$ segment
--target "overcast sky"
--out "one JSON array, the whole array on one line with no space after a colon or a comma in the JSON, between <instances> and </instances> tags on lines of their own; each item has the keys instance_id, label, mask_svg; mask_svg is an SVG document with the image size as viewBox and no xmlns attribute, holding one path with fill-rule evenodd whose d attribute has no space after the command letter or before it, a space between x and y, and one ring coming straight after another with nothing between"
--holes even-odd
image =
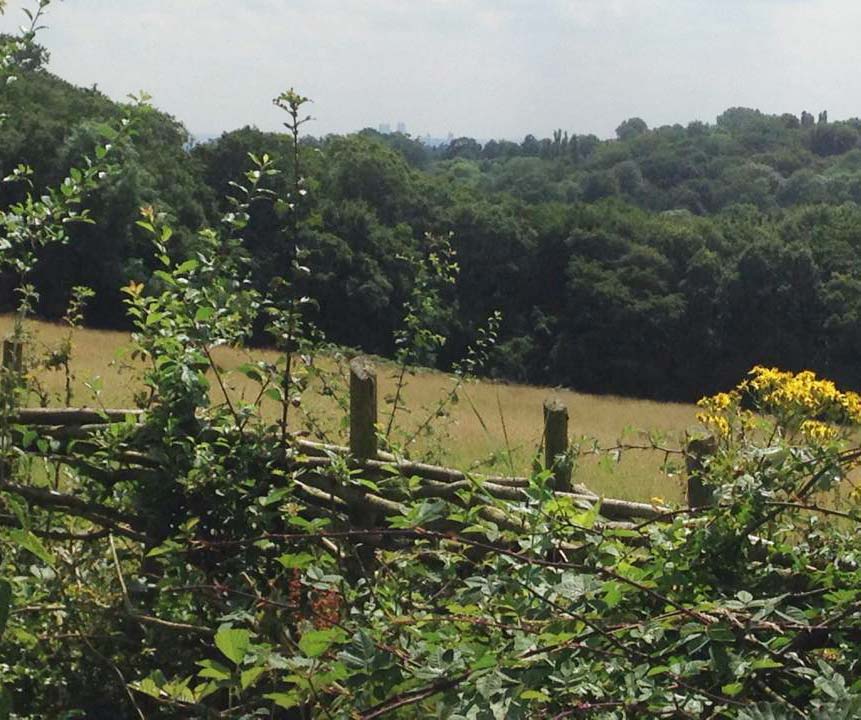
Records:
<instances>
[{"instance_id":1,"label":"overcast sky","mask_svg":"<svg viewBox=\"0 0 861 720\"><path fill-rule=\"evenodd\" d=\"M710 122L726 107L741 105L772 112L828 111L832 119L861 116L860 0L66 0L51 8L41 40L51 50L53 71L76 84L98 87L114 98L146 89L160 108L177 116L194 134L213 134L248 124L274 130L280 121L270 99L291 85L314 99L312 133L343 132L403 121L412 134L521 138L528 132L544 137L557 128L609 137L622 119L639 115L651 126L701 119ZM11 0L0 28L9 30L20 23L23 0Z\"/></svg>"}]
</instances>

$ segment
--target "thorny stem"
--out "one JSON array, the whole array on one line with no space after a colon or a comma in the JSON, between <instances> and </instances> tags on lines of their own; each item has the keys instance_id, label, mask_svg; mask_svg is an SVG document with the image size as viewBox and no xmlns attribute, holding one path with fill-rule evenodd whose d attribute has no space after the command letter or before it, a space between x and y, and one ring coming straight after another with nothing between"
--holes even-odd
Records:
<instances>
[{"instance_id":1,"label":"thorny stem","mask_svg":"<svg viewBox=\"0 0 861 720\"><path fill-rule=\"evenodd\" d=\"M433 421L452 401L457 394L464 381L464 376L460 373L456 382L448 394L442 399L439 402L435 408L425 419L406 441L404 447L408 448L416 439L420 434L426 430Z\"/></svg>"},{"instance_id":2,"label":"thorny stem","mask_svg":"<svg viewBox=\"0 0 861 720\"><path fill-rule=\"evenodd\" d=\"M407 365L405 361L401 363L399 371L398 379L391 413L388 422L385 434L385 438L388 439L391 433L396 414L399 408L401 399L402 391L405 385L404 382L407 369Z\"/></svg>"},{"instance_id":3,"label":"thorny stem","mask_svg":"<svg viewBox=\"0 0 861 720\"><path fill-rule=\"evenodd\" d=\"M223 380L222 375L212 355L208 345L204 345L203 349L217 382L225 398L225 401L237 426L241 428L241 420L234 406L227 388Z\"/></svg>"},{"instance_id":4,"label":"thorny stem","mask_svg":"<svg viewBox=\"0 0 861 720\"><path fill-rule=\"evenodd\" d=\"M292 350L294 330L293 317L293 310L295 301L291 299L291 307L290 312L291 322L290 329L287 340L288 346L285 355L285 368L282 380L282 399L281 434L281 448L283 453L286 453L288 437L288 417L290 401L290 390L292 382L292 364L293 354Z\"/></svg>"}]
</instances>

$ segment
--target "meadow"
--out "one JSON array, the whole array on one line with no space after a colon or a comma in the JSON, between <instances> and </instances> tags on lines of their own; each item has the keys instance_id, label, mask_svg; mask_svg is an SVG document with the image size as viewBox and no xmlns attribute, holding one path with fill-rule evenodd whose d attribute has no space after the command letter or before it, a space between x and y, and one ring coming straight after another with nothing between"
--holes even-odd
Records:
<instances>
[{"instance_id":1,"label":"meadow","mask_svg":"<svg viewBox=\"0 0 861 720\"><path fill-rule=\"evenodd\" d=\"M653 440L664 447L680 448L686 431L697 429L695 406L579 393L566 389L528 386L484 380L467 380L452 396L458 378L432 370L414 369L406 375L401 408L392 424L391 441L404 446L431 416L431 433L421 433L409 445L410 456L462 469L527 475L541 443L543 401L556 396L569 407L570 437L585 450L596 444L605 449L621 444L649 446ZM72 335L73 406L131 407L141 387L142 363L130 359L128 333L77 328ZM584 454L575 469L574 480L605 496L648 501L658 497L673 503L682 499L683 473L677 456L671 456L667 466L665 453L654 450L627 450L620 453ZM345 443L346 357L335 351L313 361L326 375L335 395L320 394L318 381L312 381L293 417L293 423L307 428L311 438ZM67 326L39 321L29 321L31 375L42 391L29 400L33 406L47 400L51 406L64 405L64 372L46 368L44 361L70 331ZM256 361L275 362L276 352L265 349L218 348L213 355L224 371L223 379L232 397L250 399L256 394L254 385L243 374L231 371L243 364ZM387 427L400 369L390 361L374 357L379 379L380 424ZM12 317L0 315L0 337L11 331ZM213 382L213 403L224 401L217 382ZM263 411L274 413L274 404Z\"/></svg>"}]
</instances>

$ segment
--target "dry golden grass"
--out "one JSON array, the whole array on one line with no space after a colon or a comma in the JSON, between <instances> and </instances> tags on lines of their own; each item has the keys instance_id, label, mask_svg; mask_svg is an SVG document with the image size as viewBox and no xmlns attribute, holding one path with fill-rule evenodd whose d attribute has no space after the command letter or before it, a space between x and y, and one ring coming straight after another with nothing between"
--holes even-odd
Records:
<instances>
[{"instance_id":1,"label":"dry golden grass","mask_svg":"<svg viewBox=\"0 0 861 720\"><path fill-rule=\"evenodd\" d=\"M643 443L646 430L666 437L664 444L678 448L683 433L696 425L694 406L582 394L570 391L483 381L464 384L442 416L434 419L432 435L419 437L410 447L412 454L457 467L527 474L541 441L543 400L550 395L560 398L569 406L571 439L594 438L603 446L614 446L620 438L631 444ZM132 362L123 350L130 343L127 333L81 329L73 334L74 405L121 407L132 405L135 391L140 389L140 365ZM681 500L681 474L668 475L662 471L663 455L657 452L628 451L617 462L589 457L580 461L574 479L607 496L646 500L659 496L671 502ZM408 376L402 399L407 408L397 414L392 440L403 444L451 391L457 379L442 373L422 370ZM321 437L336 442L345 441L341 411L335 401L309 390L295 414L312 420ZM32 336L31 353L38 360L69 331L65 326L35 321L27 325ZM391 405L384 402L396 389L397 368L388 361L378 360L380 419L386 426ZM269 350L217 349L216 359L227 371L249 360L275 361L276 354ZM63 373L34 367L34 375L51 398L51 405L63 405ZM225 379L232 397L253 398L257 387L241 374L226 372ZM343 374L336 356L318 360L319 366L337 378ZM12 319L0 316L0 336L10 332ZM214 391L213 402L219 402L224 396Z\"/></svg>"}]
</instances>

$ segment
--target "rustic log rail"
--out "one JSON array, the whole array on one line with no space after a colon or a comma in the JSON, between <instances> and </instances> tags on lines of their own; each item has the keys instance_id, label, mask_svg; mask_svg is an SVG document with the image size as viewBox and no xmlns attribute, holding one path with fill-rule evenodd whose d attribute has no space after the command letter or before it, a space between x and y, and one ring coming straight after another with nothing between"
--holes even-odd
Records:
<instances>
[{"instance_id":1,"label":"rustic log rail","mask_svg":"<svg viewBox=\"0 0 861 720\"><path fill-rule=\"evenodd\" d=\"M40 426L76 427L85 426L91 426L95 427L125 422L129 417L139 421L145 413L139 409L111 409L71 408L23 408L16 411L11 417L10 422L14 424Z\"/></svg>"},{"instance_id":2,"label":"rustic log rail","mask_svg":"<svg viewBox=\"0 0 861 720\"><path fill-rule=\"evenodd\" d=\"M461 490L474 490L470 505L480 505L483 496L492 500L526 502L530 478L473 473L414 461L378 449L380 430L377 420L377 379L375 370L366 358L357 358L350 365L350 446L317 443L295 435L289 436L289 451L281 464L283 469L308 471L297 479L297 486L307 498L320 504L362 505L379 513L399 512L407 495L387 487L390 498L366 492L358 494L340 486L325 474L333 456L344 458L350 469L359 469L376 478L398 477L419 479L419 487L411 497L455 499ZM86 442L112 425L127 423L137 426L145 422L146 412L138 409L47 408L19 408L10 419L12 425L37 429L40 434L61 441L76 441L77 457L71 459L57 450L51 458L88 472ZM551 398L544 403L543 461L545 469L551 472L551 486L557 494L585 507L593 506L600 497L588 488L571 483L571 449L568 432L568 409L560 400ZM91 467L101 481L110 484L140 474L151 478L162 469L158 459L150 457L144 449L125 451L112 459L116 468ZM609 520L655 519L667 513L668 507L611 498L601 498L600 515ZM689 475L689 501L692 507L704 503L696 474L704 461L701 443L687 452ZM506 527L518 527L509 514L488 504L481 509L482 514ZM660 448L664 452L686 452Z\"/></svg>"}]
</instances>

